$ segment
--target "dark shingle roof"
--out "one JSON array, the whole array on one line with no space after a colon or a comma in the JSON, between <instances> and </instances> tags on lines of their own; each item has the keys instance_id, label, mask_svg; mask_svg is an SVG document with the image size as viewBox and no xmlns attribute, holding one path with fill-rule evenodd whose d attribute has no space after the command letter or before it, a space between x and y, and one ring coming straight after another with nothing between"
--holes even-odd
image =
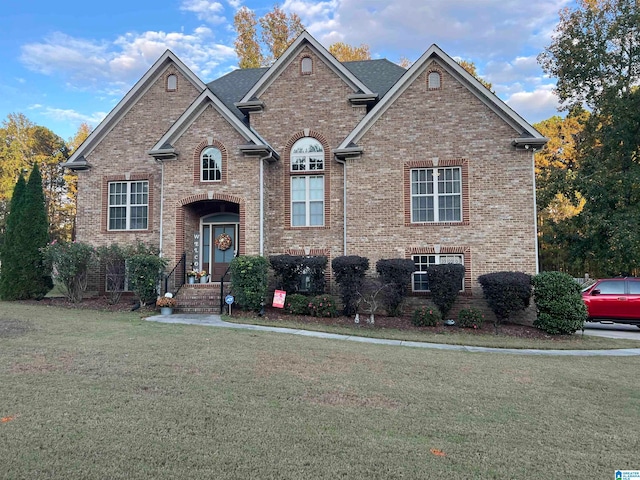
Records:
<instances>
[{"instance_id":1,"label":"dark shingle roof","mask_svg":"<svg viewBox=\"0 0 640 480\"><path fill-rule=\"evenodd\" d=\"M343 65L360 80L373 92L378 93L381 99L406 71L404 68L385 59L379 59L377 60L372 60L343 62Z\"/></svg>"},{"instance_id":2,"label":"dark shingle roof","mask_svg":"<svg viewBox=\"0 0 640 480\"><path fill-rule=\"evenodd\" d=\"M269 68L239 69L235 70L207 84L209 89L239 118L244 120L244 115L235 107L234 103L239 102L246 94L259 80ZM406 71L404 68L385 59L345 62L342 64L372 91L379 94L381 99Z\"/></svg>"}]
</instances>

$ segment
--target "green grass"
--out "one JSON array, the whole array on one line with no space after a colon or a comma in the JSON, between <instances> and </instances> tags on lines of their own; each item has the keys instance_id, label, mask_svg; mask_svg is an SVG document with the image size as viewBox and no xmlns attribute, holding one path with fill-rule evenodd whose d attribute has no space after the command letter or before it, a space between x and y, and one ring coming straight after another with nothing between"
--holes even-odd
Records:
<instances>
[{"instance_id":1,"label":"green grass","mask_svg":"<svg viewBox=\"0 0 640 480\"><path fill-rule=\"evenodd\" d=\"M623 339L616 339L586 335L579 332L571 336L551 336L547 339L539 339L519 337L515 337L499 333L490 333L484 334L468 333L463 329L453 327L450 331L435 333L427 331L400 330L389 328L373 328L363 325L354 325L350 327L341 325L328 325L321 323L305 323L281 319L272 319L256 317L245 317L224 315L223 320L234 323L240 323L316 331L347 335L408 341L475 346L499 348L576 350L640 348L640 341Z\"/></svg>"},{"instance_id":2,"label":"green grass","mask_svg":"<svg viewBox=\"0 0 640 480\"><path fill-rule=\"evenodd\" d=\"M364 344L261 332L145 322L134 313L119 314L0 303L0 416L9 420L0 423L1 478L218 479L552 479L613 478L614 469L638 468L637 437L640 425L639 357L546 357L440 351Z\"/></svg>"}]
</instances>

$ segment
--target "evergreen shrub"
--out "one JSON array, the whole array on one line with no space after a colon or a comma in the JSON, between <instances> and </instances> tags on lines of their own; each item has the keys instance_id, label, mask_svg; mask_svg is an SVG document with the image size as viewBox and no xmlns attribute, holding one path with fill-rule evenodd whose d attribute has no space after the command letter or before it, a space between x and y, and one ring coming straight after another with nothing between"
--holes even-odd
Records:
<instances>
[{"instance_id":1,"label":"evergreen shrub","mask_svg":"<svg viewBox=\"0 0 640 480\"><path fill-rule=\"evenodd\" d=\"M427 272L428 283L432 301L439 309L443 317L447 317L446 316L454 304L463 284L465 269L462 264L440 264L429 266Z\"/></svg>"},{"instance_id":2,"label":"evergreen shrub","mask_svg":"<svg viewBox=\"0 0 640 480\"><path fill-rule=\"evenodd\" d=\"M478 280L483 289L483 295L496 317L495 327L515 313L523 310L529 306L531 297L531 277L523 272L515 272L503 271L481 275Z\"/></svg>"},{"instance_id":3,"label":"evergreen shrub","mask_svg":"<svg viewBox=\"0 0 640 480\"><path fill-rule=\"evenodd\" d=\"M231 282L232 280L234 294L239 305L243 308L257 312L261 309L266 297L267 289L267 277L269 264L267 259L261 256L238 256L233 259L230 264Z\"/></svg>"},{"instance_id":4,"label":"evergreen shrub","mask_svg":"<svg viewBox=\"0 0 640 480\"><path fill-rule=\"evenodd\" d=\"M543 272L533 277L533 293L538 315L533 325L549 334L571 334L578 330L583 328L587 317L587 310L582 298L580 285L569 275L565 273L553 271L549 272Z\"/></svg>"},{"instance_id":5,"label":"evergreen shrub","mask_svg":"<svg viewBox=\"0 0 640 480\"><path fill-rule=\"evenodd\" d=\"M442 316L440 312L437 307L423 306L415 309L412 315L412 322L415 326L420 327L437 326L442 320Z\"/></svg>"},{"instance_id":6,"label":"evergreen shrub","mask_svg":"<svg viewBox=\"0 0 640 480\"><path fill-rule=\"evenodd\" d=\"M415 269L415 265L412 259L395 258L397 259L381 259L376 264L376 269L382 281L387 287L384 292L386 305L388 314L393 316L401 314L401 305L409 290L411 279L411 275Z\"/></svg>"},{"instance_id":7,"label":"evergreen shrub","mask_svg":"<svg viewBox=\"0 0 640 480\"><path fill-rule=\"evenodd\" d=\"M354 256L345 256L337 257L332 260L332 267L335 280L338 284L343 306L343 311L345 315L353 315L357 312L357 308L359 297L358 293L361 289L366 272L369 267L369 260L363 257L352 255Z\"/></svg>"}]
</instances>

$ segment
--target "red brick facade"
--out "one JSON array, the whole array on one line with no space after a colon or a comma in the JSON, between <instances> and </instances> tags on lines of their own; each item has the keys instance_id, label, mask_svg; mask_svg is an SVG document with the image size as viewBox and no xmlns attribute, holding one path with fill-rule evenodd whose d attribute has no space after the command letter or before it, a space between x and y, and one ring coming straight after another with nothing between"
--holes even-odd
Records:
<instances>
[{"instance_id":1,"label":"red brick facade","mask_svg":"<svg viewBox=\"0 0 640 480\"><path fill-rule=\"evenodd\" d=\"M411 81L384 96L384 110L365 128L361 127L373 107L349 101L357 93L328 54L303 41L290 49L257 96L263 107L249 112L246 121L280 158L262 165L264 201L263 227L261 231L261 158L243 153L241 147L249 143L246 133L214 102L189 118L181 118L203 91L182 70L171 64L156 75L128 108L119 113L110 130L102 133L92 150L82 152L91 169L79 173L77 239L97 245L141 241L162 246L163 256L170 258L170 269L186 250L188 262L193 261L194 234L201 231L204 218L236 219L238 236L234 248L247 255L319 252L331 259L345 254L366 256L375 270L375 261L384 258L408 258L417 253L463 254L466 270L465 297L481 296L476 278L483 273L506 270L536 273L537 264L532 151L514 148L513 139L523 134L510 112L504 113L498 99L492 105L487 94L474 92L446 58L432 58L415 67ZM290 152L296 140L309 136L319 141L324 150L324 226L318 227L292 227ZM411 222L411 168L461 168L461 222ZM108 231L108 181L149 180L148 230L141 231ZM222 152L222 180L202 182L200 153L210 145ZM334 153L356 128L362 129L356 143L362 154L338 162ZM155 160L148 152L165 135L171 136L175 155ZM428 76L432 71L440 74L440 87L429 88ZM167 76L177 74L177 90L167 90ZM301 72L302 58L311 58L312 72ZM174 134L170 128L182 121Z\"/></svg>"}]
</instances>

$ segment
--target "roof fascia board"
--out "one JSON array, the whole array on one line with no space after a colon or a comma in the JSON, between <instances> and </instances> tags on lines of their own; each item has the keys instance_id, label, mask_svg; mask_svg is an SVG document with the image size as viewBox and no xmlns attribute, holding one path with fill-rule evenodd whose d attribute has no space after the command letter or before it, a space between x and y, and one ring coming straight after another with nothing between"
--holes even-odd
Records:
<instances>
[{"instance_id":1,"label":"roof fascia board","mask_svg":"<svg viewBox=\"0 0 640 480\"><path fill-rule=\"evenodd\" d=\"M66 163L72 163L81 156L88 155L102 139L105 135L109 133L123 116L131 109L137 99L143 96L148 90L156 79L164 73L168 68L172 61L178 69L197 89L202 90L206 89L206 85L174 54L170 50L166 50L156 62L149 68L145 74L129 91L94 130L72 155Z\"/></svg>"},{"instance_id":2,"label":"roof fascia board","mask_svg":"<svg viewBox=\"0 0 640 480\"><path fill-rule=\"evenodd\" d=\"M434 60L438 60L448 72L463 82L471 92L514 129L520 133L525 133L535 138L544 138L540 133L500 99L492 93L434 43L403 75L384 96L359 123L340 145L338 149L346 148L350 143L357 143L386 110L413 82L419 75L423 73Z\"/></svg>"},{"instance_id":3,"label":"roof fascia board","mask_svg":"<svg viewBox=\"0 0 640 480\"><path fill-rule=\"evenodd\" d=\"M163 136L152 148L151 151L160 150L165 143L173 144L191 125L204 111L210 104L222 115L224 119L236 129L245 140L258 144L262 143L260 138L251 130L236 116L207 88L198 97Z\"/></svg>"},{"instance_id":4,"label":"roof fascia board","mask_svg":"<svg viewBox=\"0 0 640 480\"><path fill-rule=\"evenodd\" d=\"M303 31L296 39L240 101L239 103L249 102L255 97L259 97L275 80L284 69L294 60L296 55L305 45L309 45L314 52L338 75L356 92L361 91L366 94L373 94L373 92L331 54L312 36L307 31Z\"/></svg>"}]
</instances>

